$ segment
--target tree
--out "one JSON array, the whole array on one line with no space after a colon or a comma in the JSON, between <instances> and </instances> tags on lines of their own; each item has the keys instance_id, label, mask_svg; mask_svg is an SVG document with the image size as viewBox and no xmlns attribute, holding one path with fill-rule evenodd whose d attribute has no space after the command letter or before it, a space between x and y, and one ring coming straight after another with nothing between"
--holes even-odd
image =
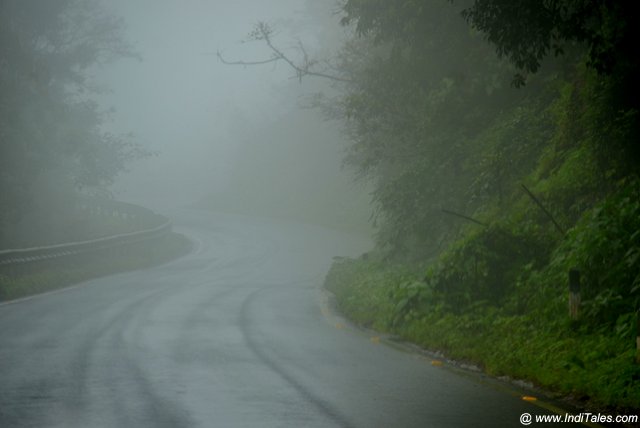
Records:
<instances>
[{"instance_id":1,"label":"tree","mask_svg":"<svg viewBox=\"0 0 640 428\"><path fill-rule=\"evenodd\" d=\"M585 45L588 51L588 64L602 74L622 73L627 75L638 66L635 44L637 38L637 14L633 3L612 1L584 0L521 0L517 1L495 0L451 0L452 4L473 27L484 35L495 46L499 56L508 58L523 74L518 74L514 83L520 85L524 83L524 74L535 73L540 67L543 60L551 54L560 55L574 43ZM357 34L373 34L377 41L396 40L408 45L419 46L429 42L433 24L430 18L435 2L431 0L399 0L390 2L382 0L347 0L344 6L345 16L342 23L349 24L355 21Z\"/></svg>"},{"instance_id":2,"label":"tree","mask_svg":"<svg viewBox=\"0 0 640 428\"><path fill-rule=\"evenodd\" d=\"M488 163L484 158L488 141L478 142L478 136L501 111L510 109L531 92L530 88L518 93L502 83L515 71L509 64L496 58L490 45L483 41L480 34L471 32L461 15L461 9L442 1L405 1L353 0L346 3L343 24L354 26L357 48L346 47L344 63L353 79L344 98L345 120L352 142L347 152L347 163L374 182L373 200L376 205L381 227L378 243L398 254L421 258L432 256L451 238L459 223L443 213L443 208L471 214L486 197L501 193L500 186L479 185L480 166ZM491 169L502 170L500 184L514 173L506 155L491 162ZM516 151L504 148L504 152L512 155Z\"/></svg>"},{"instance_id":3,"label":"tree","mask_svg":"<svg viewBox=\"0 0 640 428\"><path fill-rule=\"evenodd\" d=\"M624 138L623 144L612 143L610 136L599 143L602 158L615 158L621 169L635 168L640 156L640 146L637 142L640 131L638 112L640 108L639 61L637 53L638 27L638 13L634 3L610 0L521 0L517 2L500 0L475 0L472 5L463 11L463 15L472 26L486 35L487 39L495 45L498 55L507 58L521 71L515 75L513 82L517 86L524 86L526 73L534 73L540 68L542 61L552 53L557 56L576 46L586 51L586 65L598 73L600 87L597 97L606 101L600 104L606 111L606 129L614 135L617 131L609 127L628 129L628 138Z\"/></svg>"},{"instance_id":4,"label":"tree","mask_svg":"<svg viewBox=\"0 0 640 428\"><path fill-rule=\"evenodd\" d=\"M566 45L574 42L585 44L588 50L588 64L600 73L607 74L625 71L630 68L636 69L638 63L635 44L638 35L636 7L633 3L613 1L583 0L550 0L546 1L528 0L513 1L491 0L475 0L473 5L463 10L463 15L473 27L486 34L489 41L495 45L499 55L508 57L521 71L532 73L537 71L543 59L551 53L558 55L564 51Z\"/></svg>"},{"instance_id":5,"label":"tree","mask_svg":"<svg viewBox=\"0 0 640 428\"><path fill-rule=\"evenodd\" d=\"M122 56L135 56L130 47L121 37L122 22L103 11L95 1L71 0L52 0L44 2L12 0L1 0L0 5L0 207L0 246L5 246L10 233L15 243L29 227L21 228L20 223L49 222L55 212L66 208L71 197L82 189L105 187L125 166L127 161L144 153L124 136L108 135L99 129L106 117L89 98L95 90L86 76L88 68ZM44 205L44 195L54 191L59 202L55 205Z\"/></svg>"}]
</instances>

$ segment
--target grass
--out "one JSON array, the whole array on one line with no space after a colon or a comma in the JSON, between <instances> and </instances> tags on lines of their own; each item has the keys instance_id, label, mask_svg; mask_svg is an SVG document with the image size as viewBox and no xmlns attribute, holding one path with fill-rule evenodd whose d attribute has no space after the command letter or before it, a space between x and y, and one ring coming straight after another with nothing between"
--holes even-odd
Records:
<instances>
[{"instance_id":1,"label":"grass","mask_svg":"<svg viewBox=\"0 0 640 428\"><path fill-rule=\"evenodd\" d=\"M191 242L182 235L172 232L161 237L128 245L95 251L88 253L22 264L5 266L0 269L0 301L5 301L66 287L87 280L115 273L140 269L162 264L186 254L191 250Z\"/></svg>"}]
</instances>

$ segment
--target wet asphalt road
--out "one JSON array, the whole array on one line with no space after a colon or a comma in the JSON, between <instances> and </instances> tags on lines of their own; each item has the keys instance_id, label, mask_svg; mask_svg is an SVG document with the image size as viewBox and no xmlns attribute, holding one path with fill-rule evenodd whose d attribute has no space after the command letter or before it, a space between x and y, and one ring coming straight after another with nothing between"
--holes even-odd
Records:
<instances>
[{"instance_id":1,"label":"wet asphalt road","mask_svg":"<svg viewBox=\"0 0 640 428\"><path fill-rule=\"evenodd\" d=\"M472 376L462 376L442 367L433 366L425 356L392 348L347 324L329 310L320 287L333 255L358 255L368 243L319 227L192 211L180 214L175 228L195 241L195 250L189 255L161 267L96 279L70 289L0 306L0 427L496 427L518 427L521 413L543 414L541 409Z\"/></svg>"}]
</instances>

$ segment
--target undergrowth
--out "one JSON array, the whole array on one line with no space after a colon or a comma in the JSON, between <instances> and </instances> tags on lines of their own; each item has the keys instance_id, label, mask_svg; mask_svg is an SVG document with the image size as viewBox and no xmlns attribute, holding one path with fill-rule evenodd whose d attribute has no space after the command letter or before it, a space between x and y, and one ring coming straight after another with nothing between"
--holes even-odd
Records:
<instances>
[{"instance_id":1,"label":"undergrowth","mask_svg":"<svg viewBox=\"0 0 640 428\"><path fill-rule=\"evenodd\" d=\"M527 380L558 396L568 396L591 407L623 410L640 408L640 364L636 363L635 339L626 327L621 330L594 331L586 326L576 327L563 316L550 323L539 314L549 311L538 306L526 314L514 315L507 309L482 302L466 307L464 311L450 311L430 287L418 278L407 274L404 269L389 268L375 262L360 260L346 260L333 265L326 279L326 287L335 294L339 309L357 323L383 332L392 333L426 348L443 352L447 357L476 364L489 374ZM566 300L565 294L553 297L560 301Z\"/></svg>"},{"instance_id":2,"label":"undergrowth","mask_svg":"<svg viewBox=\"0 0 640 428\"><path fill-rule=\"evenodd\" d=\"M640 188L636 179L621 182L620 189L586 212L551 253L546 263L536 262L534 254L520 257L511 246L506 229L488 228L468 235L449 247L422 275L407 267L388 265L371 256L364 260L345 260L334 263L326 279L325 286L335 294L340 309L358 323L385 332L393 333L427 348L443 351L450 358L470 361L480 366L489 374L524 379L563 396L569 396L596 408L640 409L640 365L635 345L637 310L640 300ZM580 320L571 321L568 314L568 269L578 267L582 273L582 303ZM506 254L492 239L505 240ZM494 290L484 288L498 281L505 282ZM501 276L491 270L500 270Z\"/></svg>"}]
</instances>

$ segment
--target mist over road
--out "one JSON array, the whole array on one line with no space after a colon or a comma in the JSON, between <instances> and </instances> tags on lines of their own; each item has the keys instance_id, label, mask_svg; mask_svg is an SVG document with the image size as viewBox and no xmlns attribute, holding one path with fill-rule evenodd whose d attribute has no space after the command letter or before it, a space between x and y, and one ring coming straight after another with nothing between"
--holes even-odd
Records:
<instances>
[{"instance_id":1,"label":"mist over road","mask_svg":"<svg viewBox=\"0 0 640 428\"><path fill-rule=\"evenodd\" d=\"M0 306L0 427L372 427L514 427L522 412L541 413L538 409L509 394L436 366L418 355L393 349L348 326L342 328L324 306L321 285L333 255L356 255L367 248L367 241L318 227L237 216L192 211L179 214L175 228L196 241L192 254L161 267L97 279L67 290Z\"/></svg>"}]
</instances>

